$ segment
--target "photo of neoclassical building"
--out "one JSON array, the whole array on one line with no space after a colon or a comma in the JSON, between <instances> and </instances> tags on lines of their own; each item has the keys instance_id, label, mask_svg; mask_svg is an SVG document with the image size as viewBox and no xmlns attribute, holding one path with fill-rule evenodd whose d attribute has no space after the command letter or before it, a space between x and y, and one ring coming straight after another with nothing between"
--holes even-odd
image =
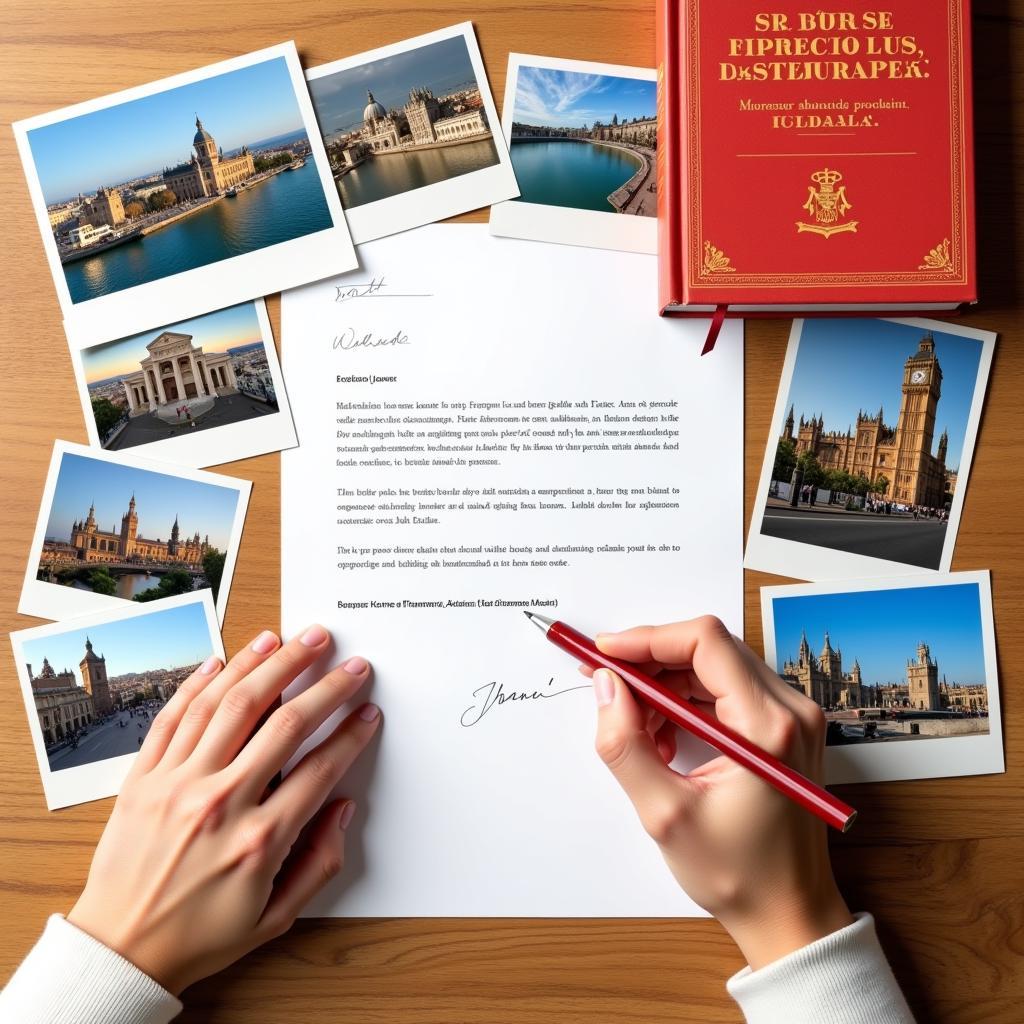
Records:
<instances>
[{"instance_id":1,"label":"photo of neoclassical building","mask_svg":"<svg viewBox=\"0 0 1024 1024\"><path fill-rule=\"evenodd\" d=\"M164 186L172 192L178 200L192 200L219 195L234 186L251 178L256 173L253 157L244 144L235 156L224 157L211 134L204 128L197 113L195 124L196 131L193 141L194 152L189 161L163 171Z\"/></svg>"}]
</instances>

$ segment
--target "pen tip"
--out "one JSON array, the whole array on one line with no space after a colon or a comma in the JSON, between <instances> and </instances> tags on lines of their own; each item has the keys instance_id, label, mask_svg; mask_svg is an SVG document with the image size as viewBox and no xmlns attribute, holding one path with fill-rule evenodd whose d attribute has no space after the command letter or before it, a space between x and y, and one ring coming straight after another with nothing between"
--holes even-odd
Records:
<instances>
[{"instance_id":1,"label":"pen tip","mask_svg":"<svg viewBox=\"0 0 1024 1024\"><path fill-rule=\"evenodd\" d=\"M531 618L531 612L527 610L523 610L523 614L529 619Z\"/></svg>"}]
</instances>

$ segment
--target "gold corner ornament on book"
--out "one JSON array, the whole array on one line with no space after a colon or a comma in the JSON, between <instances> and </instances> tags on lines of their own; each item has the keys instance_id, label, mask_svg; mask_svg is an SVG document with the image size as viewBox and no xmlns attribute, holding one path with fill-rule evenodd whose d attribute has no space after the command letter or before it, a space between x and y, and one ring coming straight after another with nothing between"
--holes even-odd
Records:
<instances>
[{"instance_id":1,"label":"gold corner ornament on book","mask_svg":"<svg viewBox=\"0 0 1024 1024\"><path fill-rule=\"evenodd\" d=\"M856 220L841 222L847 211L852 208L852 203L846 198L846 185L835 186L844 178L841 173L827 167L810 175L815 185L808 186L808 196L802 207L813 215L816 223L810 224L797 221L797 233L810 232L828 238L835 234L846 232L856 232L858 223Z\"/></svg>"}]
</instances>

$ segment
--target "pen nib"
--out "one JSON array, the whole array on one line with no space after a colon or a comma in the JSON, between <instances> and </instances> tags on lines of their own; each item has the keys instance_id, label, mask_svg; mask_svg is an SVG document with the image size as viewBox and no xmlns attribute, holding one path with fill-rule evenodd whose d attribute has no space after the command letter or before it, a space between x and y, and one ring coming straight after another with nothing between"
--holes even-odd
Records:
<instances>
[{"instance_id":1,"label":"pen nib","mask_svg":"<svg viewBox=\"0 0 1024 1024\"><path fill-rule=\"evenodd\" d=\"M554 620L525 609L524 614L533 624L546 633Z\"/></svg>"}]
</instances>

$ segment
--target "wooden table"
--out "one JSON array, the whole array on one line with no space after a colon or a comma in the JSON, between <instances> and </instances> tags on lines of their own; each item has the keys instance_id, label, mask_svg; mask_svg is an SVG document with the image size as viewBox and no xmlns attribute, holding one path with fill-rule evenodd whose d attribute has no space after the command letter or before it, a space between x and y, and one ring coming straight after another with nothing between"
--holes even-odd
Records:
<instances>
[{"instance_id":1,"label":"wooden table","mask_svg":"<svg viewBox=\"0 0 1024 1024\"><path fill-rule=\"evenodd\" d=\"M953 568L992 568L1008 772L997 776L848 787L843 794L863 811L856 830L833 845L837 874L852 907L873 910L897 973L921 1022L1019 1022L1024 1001L1024 903L1020 892L1024 853L1024 704L1018 691L1024 660L1024 415L1024 360L1020 262L1024 257L1021 177L1024 173L1024 0L976 0L974 28L978 243L982 303L965 322L1001 332ZM0 172L5 256L0 397L3 449L2 615L5 630L35 624L14 614L53 438L87 441L58 309L9 125L15 120L294 38L307 65L314 65L466 19L474 19L495 98L503 96L507 52L513 50L651 67L655 58L653 0L448 0L442 5L344 0L128 5L110 0L4 0L0 36ZM712 921L323 920L301 922L289 935L189 993L185 1022L444 1022L735 1022L740 1016L725 992L724 979L743 964L726 933ZM12 971L51 912L67 910L82 885L110 800L47 814L11 657L0 657L0 978ZM224 632L229 652L278 618L279 459L270 455L224 468L255 484ZM746 463L747 517L763 455L789 324L754 321L747 326ZM761 647L758 586L778 580L751 572L746 581L746 630L753 647ZM276 330L278 302L269 303Z\"/></svg>"}]
</instances>

